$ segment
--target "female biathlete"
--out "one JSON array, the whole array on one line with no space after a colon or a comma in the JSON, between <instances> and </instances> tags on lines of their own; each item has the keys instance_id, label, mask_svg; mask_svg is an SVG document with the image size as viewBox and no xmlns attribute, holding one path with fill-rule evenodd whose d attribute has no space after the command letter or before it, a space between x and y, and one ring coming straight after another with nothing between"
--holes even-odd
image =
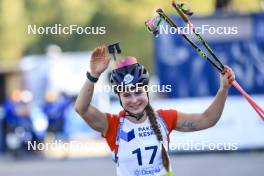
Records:
<instances>
[{"instance_id":1,"label":"female biathlete","mask_svg":"<svg viewBox=\"0 0 264 176\"><path fill-rule=\"evenodd\" d=\"M90 62L90 72L87 72L87 79L82 88L76 101L75 108L80 115L87 123L93 129L100 132L107 142L112 152L114 161L116 162L117 176L138 176L142 175L147 176L172 176L171 167L166 145L169 140L169 135L172 130L183 131L196 131L209 128L215 125L219 119L223 111L228 91L231 85L230 82L236 78L231 68L225 67L224 71L220 77L220 87L213 101L207 109L201 113L185 113L175 110L154 110L150 105L148 93L146 87L149 81L149 76L147 71L144 66L138 63L134 57L129 57L116 62L116 67L111 73L111 82L115 87L115 91L119 97L123 110L117 115L102 112L90 104L93 94L95 83L103 72L107 69L110 59L106 51L106 47L98 47L93 50Z\"/></svg>"}]
</instances>

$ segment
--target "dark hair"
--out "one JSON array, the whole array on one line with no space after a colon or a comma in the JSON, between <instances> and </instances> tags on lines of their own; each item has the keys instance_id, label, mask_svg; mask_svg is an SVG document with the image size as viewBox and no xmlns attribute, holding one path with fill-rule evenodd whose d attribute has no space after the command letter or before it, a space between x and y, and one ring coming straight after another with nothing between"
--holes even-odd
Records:
<instances>
[{"instance_id":1,"label":"dark hair","mask_svg":"<svg viewBox=\"0 0 264 176\"><path fill-rule=\"evenodd\" d=\"M155 114L153 109L150 104L148 104L145 109L150 121L152 127L157 138L160 142L162 146L162 160L163 164L167 171L168 172L169 172L170 162L168 154L162 142L163 141L163 137L159 126L157 120L157 118Z\"/></svg>"}]
</instances>

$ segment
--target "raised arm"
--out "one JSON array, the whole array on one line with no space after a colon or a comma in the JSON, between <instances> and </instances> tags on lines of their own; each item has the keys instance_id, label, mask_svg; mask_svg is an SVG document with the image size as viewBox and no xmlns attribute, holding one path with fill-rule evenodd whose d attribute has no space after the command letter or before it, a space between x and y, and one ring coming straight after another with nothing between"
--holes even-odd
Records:
<instances>
[{"instance_id":1,"label":"raised arm","mask_svg":"<svg viewBox=\"0 0 264 176\"><path fill-rule=\"evenodd\" d=\"M227 95L228 95L228 91L231 86L231 81L235 79L235 76L231 68L227 67L225 67L223 76L221 73L220 77L221 83L220 82L220 87L213 101L209 107L202 113L188 113L178 112L178 121L174 129L180 131L196 131L209 128L215 125L220 118L223 111Z\"/></svg>"},{"instance_id":2,"label":"raised arm","mask_svg":"<svg viewBox=\"0 0 264 176\"><path fill-rule=\"evenodd\" d=\"M108 123L104 113L103 113L96 108L90 104L92 99L94 89L94 85L95 83L87 79L84 84L79 94L75 103L75 109L78 114L82 117L89 126L95 130L105 134L108 128ZM91 76L96 77L94 78L99 78L101 74L105 71L108 66L110 59L110 58L106 53L106 48L104 47L98 47L93 50L90 63Z\"/></svg>"}]
</instances>

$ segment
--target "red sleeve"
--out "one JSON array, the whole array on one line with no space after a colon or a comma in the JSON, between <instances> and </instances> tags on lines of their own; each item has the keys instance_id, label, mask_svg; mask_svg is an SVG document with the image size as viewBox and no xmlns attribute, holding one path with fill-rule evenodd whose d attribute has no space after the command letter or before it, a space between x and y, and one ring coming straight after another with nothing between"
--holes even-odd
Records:
<instances>
[{"instance_id":1,"label":"red sleeve","mask_svg":"<svg viewBox=\"0 0 264 176\"><path fill-rule=\"evenodd\" d=\"M177 123L177 119L178 115L176 110L171 110L173 109L167 110L161 110L163 109L159 110L158 111L160 115L163 119L166 124L166 125L168 129L169 133L175 128Z\"/></svg>"},{"instance_id":2,"label":"red sleeve","mask_svg":"<svg viewBox=\"0 0 264 176\"><path fill-rule=\"evenodd\" d=\"M106 113L106 117L108 122L108 129L105 135L102 135L106 140L112 152L115 148L115 143L118 127L119 123L119 119L118 115L114 115L112 114Z\"/></svg>"}]
</instances>

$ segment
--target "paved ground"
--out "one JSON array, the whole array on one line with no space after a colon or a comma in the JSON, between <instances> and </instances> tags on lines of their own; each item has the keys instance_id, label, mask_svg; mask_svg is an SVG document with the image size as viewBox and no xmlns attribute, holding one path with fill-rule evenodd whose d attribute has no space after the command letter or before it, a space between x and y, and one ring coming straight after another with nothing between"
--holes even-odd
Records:
<instances>
[{"instance_id":1,"label":"paved ground","mask_svg":"<svg viewBox=\"0 0 264 176\"><path fill-rule=\"evenodd\" d=\"M264 176L264 152L244 152L242 153L229 153L193 154L184 154L171 156L172 160L173 169L176 176L232 176L236 175L243 176ZM82 159L65 159L61 160L41 159L14 160L9 158L2 158L0 160L0 176L65 176L100 176L104 175L111 176L115 175L114 165L109 157Z\"/></svg>"}]
</instances>

